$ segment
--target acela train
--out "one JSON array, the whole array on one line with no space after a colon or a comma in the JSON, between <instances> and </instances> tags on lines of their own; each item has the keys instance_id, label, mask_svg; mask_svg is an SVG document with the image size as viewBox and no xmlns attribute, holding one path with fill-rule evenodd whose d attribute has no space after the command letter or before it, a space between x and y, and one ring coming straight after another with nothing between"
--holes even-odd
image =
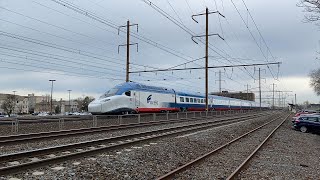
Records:
<instances>
[{"instance_id":1,"label":"acela train","mask_svg":"<svg viewBox=\"0 0 320 180\"><path fill-rule=\"evenodd\" d=\"M188 93L176 91L173 89L151 86L133 82L127 82L116 86L89 104L88 109L92 114L110 114L133 113L167 112L190 111L205 111L205 95L193 93ZM208 110L228 110L251 109L259 108L261 106L256 102L212 95L208 95ZM269 108L269 104L262 104L262 108Z\"/></svg>"}]
</instances>

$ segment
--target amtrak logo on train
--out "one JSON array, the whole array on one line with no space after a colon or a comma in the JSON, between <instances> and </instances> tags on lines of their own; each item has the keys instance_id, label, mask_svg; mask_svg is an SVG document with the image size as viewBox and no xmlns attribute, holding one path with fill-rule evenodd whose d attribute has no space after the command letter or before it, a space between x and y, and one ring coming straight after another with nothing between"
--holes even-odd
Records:
<instances>
[{"instance_id":1,"label":"amtrak logo on train","mask_svg":"<svg viewBox=\"0 0 320 180\"><path fill-rule=\"evenodd\" d=\"M157 100L153 100L152 102L151 98L152 100L152 95L149 95L147 98L147 103L153 105L158 105L159 104Z\"/></svg>"},{"instance_id":2,"label":"amtrak logo on train","mask_svg":"<svg viewBox=\"0 0 320 180\"><path fill-rule=\"evenodd\" d=\"M147 103L150 103L152 95L149 95L147 99Z\"/></svg>"}]
</instances>

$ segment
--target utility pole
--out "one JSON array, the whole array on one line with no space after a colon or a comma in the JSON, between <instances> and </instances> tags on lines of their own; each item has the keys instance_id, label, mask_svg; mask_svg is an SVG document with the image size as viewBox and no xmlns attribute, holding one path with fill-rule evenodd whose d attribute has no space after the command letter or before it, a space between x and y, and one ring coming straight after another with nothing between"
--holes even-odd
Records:
<instances>
[{"instance_id":1,"label":"utility pole","mask_svg":"<svg viewBox=\"0 0 320 180\"><path fill-rule=\"evenodd\" d=\"M51 105L50 103L51 110L50 108L51 115L53 113L52 108L53 106L52 101L53 87L53 82L57 80L48 80L52 82L51 91Z\"/></svg>"},{"instance_id":2,"label":"utility pole","mask_svg":"<svg viewBox=\"0 0 320 180\"><path fill-rule=\"evenodd\" d=\"M221 88L221 70L219 70L219 92L222 93Z\"/></svg>"},{"instance_id":3,"label":"utility pole","mask_svg":"<svg viewBox=\"0 0 320 180\"><path fill-rule=\"evenodd\" d=\"M259 67L259 92L260 106L260 111L261 109L261 70Z\"/></svg>"},{"instance_id":4,"label":"utility pole","mask_svg":"<svg viewBox=\"0 0 320 180\"><path fill-rule=\"evenodd\" d=\"M279 102L279 107L281 107L281 91L279 91L279 101L278 104Z\"/></svg>"},{"instance_id":5,"label":"utility pole","mask_svg":"<svg viewBox=\"0 0 320 180\"><path fill-rule=\"evenodd\" d=\"M273 98L272 105L272 109L274 109L274 104L275 106L274 99L274 90L275 84L274 83L272 84L273 88Z\"/></svg>"},{"instance_id":6,"label":"utility pole","mask_svg":"<svg viewBox=\"0 0 320 180\"><path fill-rule=\"evenodd\" d=\"M260 103L259 101L260 106L260 110L261 110L262 104L262 99L261 101L262 96L261 85L261 71L262 71L260 67L258 70L259 71L258 75L259 81L259 99Z\"/></svg>"},{"instance_id":7,"label":"utility pole","mask_svg":"<svg viewBox=\"0 0 320 180\"><path fill-rule=\"evenodd\" d=\"M245 85L246 89L246 93L247 95L246 94L247 98L246 100L249 100L249 84L247 84L248 85Z\"/></svg>"},{"instance_id":8,"label":"utility pole","mask_svg":"<svg viewBox=\"0 0 320 180\"><path fill-rule=\"evenodd\" d=\"M70 101L71 103L70 98L70 92L73 90L67 90L69 93L69 113L71 109L72 112L71 104Z\"/></svg>"},{"instance_id":9,"label":"utility pole","mask_svg":"<svg viewBox=\"0 0 320 180\"><path fill-rule=\"evenodd\" d=\"M126 26L119 26L118 30L118 34L119 36L120 28L125 27L127 28L127 43L123 45L119 45L118 48L118 54L119 52L119 47L122 46L126 46L127 48L127 53L126 70L126 82L127 82L131 81L129 79L130 57L130 45L137 45L137 52L138 50L138 43L134 43L130 44L130 26L137 26L137 33L138 31L138 24L132 24L130 25L129 19Z\"/></svg>"},{"instance_id":10,"label":"utility pole","mask_svg":"<svg viewBox=\"0 0 320 180\"><path fill-rule=\"evenodd\" d=\"M218 73L219 73L219 80L217 80L215 81L219 81L219 93L222 93L222 89L221 82L225 80L222 80L222 73L220 69Z\"/></svg>"},{"instance_id":11,"label":"utility pole","mask_svg":"<svg viewBox=\"0 0 320 180\"><path fill-rule=\"evenodd\" d=\"M295 95L295 105L297 105L297 101L296 94Z\"/></svg>"},{"instance_id":12,"label":"utility pole","mask_svg":"<svg viewBox=\"0 0 320 180\"><path fill-rule=\"evenodd\" d=\"M206 36L205 34L206 39L205 46L206 44L205 51L205 78L206 76L205 83L205 91L206 89L205 95L206 99L205 100L205 108L207 112L208 110L208 59L209 55L208 54L209 36L211 36L215 35L219 37L223 40L225 40L218 34L209 34L209 14L218 13L220 16L225 17L219 11L209 12L208 8L206 8L206 13L196 14L197 15L192 15L192 19L197 23L199 22L194 19L195 16L200 16L205 15L206 17ZM198 37L202 37L205 35L201 35L199 36L192 36L192 39L196 44L198 44L193 38Z\"/></svg>"}]
</instances>

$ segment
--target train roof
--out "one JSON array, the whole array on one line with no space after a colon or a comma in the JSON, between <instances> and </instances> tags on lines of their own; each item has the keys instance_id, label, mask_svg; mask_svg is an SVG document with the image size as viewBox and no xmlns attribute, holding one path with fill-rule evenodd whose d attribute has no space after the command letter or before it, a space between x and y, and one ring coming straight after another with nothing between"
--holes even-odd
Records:
<instances>
[{"instance_id":1,"label":"train roof","mask_svg":"<svg viewBox=\"0 0 320 180\"><path fill-rule=\"evenodd\" d=\"M115 88L118 88L122 90L121 93L122 93L129 90L137 89L147 91L157 92L164 93L174 93L175 91L173 89L161 87L146 85L134 82L125 82L127 83L123 83L116 86Z\"/></svg>"}]
</instances>

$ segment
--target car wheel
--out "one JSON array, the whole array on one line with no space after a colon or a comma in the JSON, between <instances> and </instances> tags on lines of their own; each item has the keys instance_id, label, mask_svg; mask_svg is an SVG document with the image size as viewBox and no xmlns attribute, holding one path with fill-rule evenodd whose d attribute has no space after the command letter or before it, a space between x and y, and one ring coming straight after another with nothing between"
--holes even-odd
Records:
<instances>
[{"instance_id":1,"label":"car wheel","mask_svg":"<svg viewBox=\"0 0 320 180\"><path fill-rule=\"evenodd\" d=\"M301 125L300 130L301 132L306 133L308 129L306 128L308 127L302 126Z\"/></svg>"}]
</instances>

